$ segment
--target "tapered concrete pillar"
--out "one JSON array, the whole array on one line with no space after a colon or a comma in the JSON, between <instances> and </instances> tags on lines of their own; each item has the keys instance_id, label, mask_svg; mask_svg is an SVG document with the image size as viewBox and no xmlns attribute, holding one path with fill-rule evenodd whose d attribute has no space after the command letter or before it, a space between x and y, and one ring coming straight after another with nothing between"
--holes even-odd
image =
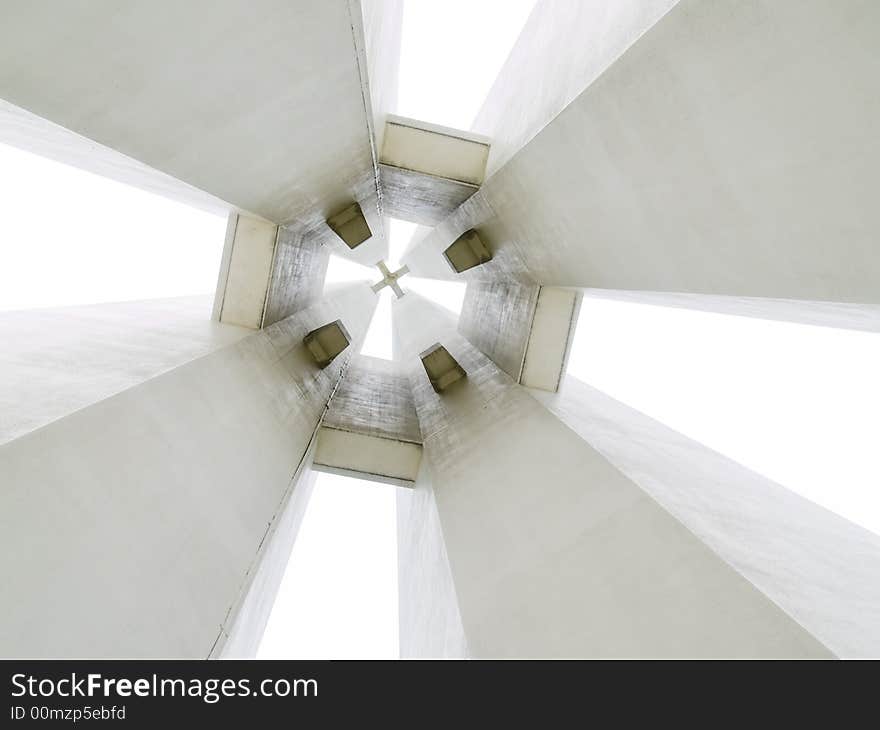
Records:
<instances>
[{"instance_id":1,"label":"tapered concrete pillar","mask_svg":"<svg viewBox=\"0 0 880 730\"><path fill-rule=\"evenodd\" d=\"M631 16L640 32L616 47L622 54L542 127L529 113L521 130L512 129L521 119L507 101L524 86L540 86L558 47L546 39L566 34L553 26L569 22L566 12L536 12L529 21L508 64L481 114L487 133L497 126L515 153L490 174L476 194L419 243L404 260L415 275L452 278L440 253L466 229L495 228L488 240L495 259L507 248L536 282L551 285L866 303L880 303L880 264L875 245L880 229L880 209L875 203L880 152L875 140L880 114L876 102L876 30L880 21L880 4L855 1L805 4L796 0L681 0L651 26L660 13ZM566 102L571 86L565 76L550 98ZM605 48L586 31L578 47ZM670 3L652 3L654 12L666 10Z\"/></svg>"},{"instance_id":2,"label":"tapered concrete pillar","mask_svg":"<svg viewBox=\"0 0 880 730\"><path fill-rule=\"evenodd\" d=\"M301 509L291 497L307 468L309 451L327 403L349 358L343 354L323 369L317 366L302 341L306 333L340 317L359 348L376 300L366 283L344 287L298 314L0 446L0 536L0 570L9 599L0 605L0 656L199 657L222 654L227 640L234 639L234 654L251 651L262 629L280 571L264 568L264 560L282 560L271 547L280 519L289 530L297 524L287 511ZM249 601L251 584L268 599Z\"/></svg>"},{"instance_id":3,"label":"tapered concrete pillar","mask_svg":"<svg viewBox=\"0 0 880 730\"><path fill-rule=\"evenodd\" d=\"M783 487L569 376L558 394L532 391L552 412L672 514L707 545L837 655L845 657L877 657L880 648L880 538Z\"/></svg>"},{"instance_id":4,"label":"tapered concrete pillar","mask_svg":"<svg viewBox=\"0 0 880 730\"><path fill-rule=\"evenodd\" d=\"M469 652L474 656L830 656L829 651L611 463L555 417L477 349L457 334L449 316L412 292L394 305L396 345L408 363L436 503ZM435 392L417 358L418 351L437 337L467 372L467 379L442 394ZM413 591L400 599L422 605L429 597Z\"/></svg>"}]
</instances>

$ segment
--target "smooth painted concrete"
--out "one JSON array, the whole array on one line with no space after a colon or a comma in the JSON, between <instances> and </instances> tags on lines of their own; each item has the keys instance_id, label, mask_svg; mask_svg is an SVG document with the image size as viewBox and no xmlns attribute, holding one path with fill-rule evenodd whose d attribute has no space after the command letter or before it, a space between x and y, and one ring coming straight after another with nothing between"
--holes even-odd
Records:
<instances>
[{"instance_id":1,"label":"smooth painted concrete","mask_svg":"<svg viewBox=\"0 0 880 730\"><path fill-rule=\"evenodd\" d=\"M570 376L557 396L533 390L533 395L544 403L563 421L682 522L707 545L836 654L845 657L877 657L880 650L880 538L758 474L634 410Z\"/></svg>"},{"instance_id":2,"label":"smooth painted concrete","mask_svg":"<svg viewBox=\"0 0 880 730\"><path fill-rule=\"evenodd\" d=\"M399 69L403 12L403 0L361 0L367 68L367 82L372 102L374 147L377 156L383 145L385 122L388 115L396 113L399 82Z\"/></svg>"},{"instance_id":3,"label":"smooth painted concrete","mask_svg":"<svg viewBox=\"0 0 880 730\"><path fill-rule=\"evenodd\" d=\"M488 162L488 175L498 170L537 133L607 69L632 44L679 1L672 0L538 0L472 125L472 130L492 138L492 148Z\"/></svg>"},{"instance_id":4,"label":"smooth painted concrete","mask_svg":"<svg viewBox=\"0 0 880 730\"><path fill-rule=\"evenodd\" d=\"M549 285L870 303L880 302L880 258L876 254L880 210L874 201L880 157L876 128L880 127L880 107L875 103L880 57L876 52L880 5L857 0L805 3L794 0L682 0L653 25L585 90L486 181L478 194L419 244L438 253L463 231L476 225L479 211L498 228L494 247L512 248L536 282ZM404 258L415 275L448 277L438 256Z\"/></svg>"},{"instance_id":5,"label":"smooth painted concrete","mask_svg":"<svg viewBox=\"0 0 880 730\"><path fill-rule=\"evenodd\" d=\"M305 458L327 402L347 359L340 358L322 371L311 361L301 340L307 331L341 316L360 343L368 325L375 299L366 284L353 285L285 320L0 446L0 572L9 601L0 602L0 655L11 657L206 657L231 628L268 533Z\"/></svg>"},{"instance_id":6,"label":"smooth painted concrete","mask_svg":"<svg viewBox=\"0 0 880 730\"><path fill-rule=\"evenodd\" d=\"M522 385L552 392L557 392L563 376L570 346L576 324L580 298L576 290L542 286L539 291L533 319L532 320L521 374L519 381Z\"/></svg>"},{"instance_id":7,"label":"smooth painted concrete","mask_svg":"<svg viewBox=\"0 0 880 730\"><path fill-rule=\"evenodd\" d=\"M226 215L232 206L216 197L146 165L111 148L103 145L0 99L0 142L51 159L172 199L215 214Z\"/></svg>"},{"instance_id":8,"label":"smooth painted concrete","mask_svg":"<svg viewBox=\"0 0 880 730\"><path fill-rule=\"evenodd\" d=\"M407 361L437 334L469 374L459 387L438 396L416 362L409 371L434 492L470 654L476 657L625 657L828 657L831 653L612 464L554 416L455 331L453 319L416 294L394 302L395 334Z\"/></svg>"},{"instance_id":9,"label":"smooth painted concrete","mask_svg":"<svg viewBox=\"0 0 880 730\"><path fill-rule=\"evenodd\" d=\"M319 430L314 462L315 468L333 473L340 473L369 481L394 484L400 486L412 486L417 476L422 457L422 445L417 443L322 426Z\"/></svg>"},{"instance_id":10,"label":"smooth painted concrete","mask_svg":"<svg viewBox=\"0 0 880 730\"><path fill-rule=\"evenodd\" d=\"M401 658L464 658L468 656L467 640L465 635L435 499L427 460L423 460L414 488L397 490L399 632L399 649Z\"/></svg>"},{"instance_id":11,"label":"smooth painted concrete","mask_svg":"<svg viewBox=\"0 0 880 730\"><path fill-rule=\"evenodd\" d=\"M384 139L380 157L381 164L427 174L476 186L483 182L490 149L489 139L465 131L448 128L413 119L389 115L386 121Z\"/></svg>"},{"instance_id":12,"label":"smooth painted concrete","mask_svg":"<svg viewBox=\"0 0 880 730\"><path fill-rule=\"evenodd\" d=\"M349 195L363 177L371 184L374 167L368 121L373 117L364 87L366 71L360 3L355 0L335 0L319 3L283 0L213 2L200 0L185 3L140 0L120 6L111 0L75 0L64 3L13 0L4 4L4 22L0 31L0 97L246 210L280 224L298 218L317 203Z\"/></svg>"},{"instance_id":13,"label":"smooth painted concrete","mask_svg":"<svg viewBox=\"0 0 880 730\"><path fill-rule=\"evenodd\" d=\"M210 321L210 296L173 298L66 307L0 312L0 340L3 344L0 359L0 444L13 439L185 363L232 344L249 334L249 330Z\"/></svg>"},{"instance_id":14,"label":"smooth painted concrete","mask_svg":"<svg viewBox=\"0 0 880 730\"><path fill-rule=\"evenodd\" d=\"M262 327L279 228L272 223L246 215L229 214L226 237L215 299L215 310L219 322L254 329Z\"/></svg>"}]
</instances>

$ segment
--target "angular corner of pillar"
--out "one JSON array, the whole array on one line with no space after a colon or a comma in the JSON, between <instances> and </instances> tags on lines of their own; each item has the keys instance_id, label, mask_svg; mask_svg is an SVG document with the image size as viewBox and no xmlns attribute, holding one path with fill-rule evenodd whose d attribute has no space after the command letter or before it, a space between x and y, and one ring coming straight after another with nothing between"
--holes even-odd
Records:
<instances>
[{"instance_id":1,"label":"angular corner of pillar","mask_svg":"<svg viewBox=\"0 0 880 730\"><path fill-rule=\"evenodd\" d=\"M465 131L447 128L420 121L391 115L386 120L379 162L384 207L390 215L422 224L437 224L454 211L459 205L476 192L484 181L490 146L488 138Z\"/></svg>"},{"instance_id":2,"label":"angular corner of pillar","mask_svg":"<svg viewBox=\"0 0 880 730\"><path fill-rule=\"evenodd\" d=\"M524 386L557 393L563 377L577 318L581 296L579 290L557 287L540 286L525 351L519 382Z\"/></svg>"},{"instance_id":3,"label":"angular corner of pillar","mask_svg":"<svg viewBox=\"0 0 880 730\"><path fill-rule=\"evenodd\" d=\"M461 273L492 260L491 252L486 244L474 229L470 229L457 238L454 242L443 251L443 256L451 268L457 273Z\"/></svg>"},{"instance_id":4,"label":"angular corner of pillar","mask_svg":"<svg viewBox=\"0 0 880 730\"><path fill-rule=\"evenodd\" d=\"M435 391L441 393L460 380L466 378L466 372L452 356L445 347L438 343L419 354L422 364Z\"/></svg>"},{"instance_id":5,"label":"angular corner of pillar","mask_svg":"<svg viewBox=\"0 0 880 730\"><path fill-rule=\"evenodd\" d=\"M302 340L320 368L325 368L351 344L351 337L340 319L338 319L311 331Z\"/></svg>"},{"instance_id":6,"label":"angular corner of pillar","mask_svg":"<svg viewBox=\"0 0 880 730\"><path fill-rule=\"evenodd\" d=\"M278 226L266 220L241 213L231 212L228 219L226 234L213 310L213 318L221 323L240 326L257 330L262 327L274 260L278 231Z\"/></svg>"},{"instance_id":7,"label":"angular corner of pillar","mask_svg":"<svg viewBox=\"0 0 880 730\"><path fill-rule=\"evenodd\" d=\"M354 249L372 237L372 232L360 206L359 202L354 202L338 212L328 217L327 224L330 228L350 249Z\"/></svg>"}]
</instances>

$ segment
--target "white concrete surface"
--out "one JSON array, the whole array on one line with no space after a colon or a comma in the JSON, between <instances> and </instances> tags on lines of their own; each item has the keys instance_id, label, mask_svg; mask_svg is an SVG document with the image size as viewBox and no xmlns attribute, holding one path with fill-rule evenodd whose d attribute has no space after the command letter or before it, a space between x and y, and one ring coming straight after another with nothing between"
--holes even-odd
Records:
<instances>
[{"instance_id":1,"label":"white concrete surface","mask_svg":"<svg viewBox=\"0 0 880 730\"><path fill-rule=\"evenodd\" d=\"M220 322L255 329L261 328L268 294L278 232L278 227L263 220L244 215L230 214L215 304Z\"/></svg>"},{"instance_id":2,"label":"white concrete surface","mask_svg":"<svg viewBox=\"0 0 880 730\"><path fill-rule=\"evenodd\" d=\"M522 385L552 392L557 391L563 374L566 359L576 321L578 294L575 290L543 286L539 290L535 311L530 330L521 375L519 381Z\"/></svg>"},{"instance_id":3,"label":"white concrete surface","mask_svg":"<svg viewBox=\"0 0 880 730\"><path fill-rule=\"evenodd\" d=\"M216 197L112 149L0 99L0 142L172 199L217 214L225 215L232 206Z\"/></svg>"},{"instance_id":4,"label":"white concrete surface","mask_svg":"<svg viewBox=\"0 0 880 730\"><path fill-rule=\"evenodd\" d=\"M422 444L323 426L319 430L314 462L316 468L329 467L333 470L354 474L363 479L395 483L404 482L408 484L414 482L417 476L422 455Z\"/></svg>"},{"instance_id":5,"label":"white concrete surface","mask_svg":"<svg viewBox=\"0 0 880 730\"><path fill-rule=\"evenodd\" d=\"M416 352L443 329L442 341L469 373L461 387L438 396L417 364L410 372L439 514L471 656L691 657L824 657L832 654L657 503L456 333L449 317L413 293L394 303L396 335L407 353Z\"/></svg>"},{"instance_id":6,"label":"white concrete surface","mask_svg":"<svg viewBox=\"0 0 880 730\"><path fill-rule=\"evenodd\" d=\"M538 0L471 126L473 131L491 137L492 145L487 171L490 176L501 167L599 76L632 44L679 1L672 0Z\"/></svg>"},{"instance_id":7,"label":"white concrete surface","mask_svg":"<svg viewBox=\"0 0 880 730\"><path fill-rule=\"evenodd\" d=\"M564 422L681 521L708 546L837 655L844 657L877 657L880 651L880 538L804 498L613 399L570 376L558 395L533 390L533 395L544 403Z\"/></svg>"},{"instance_id":8,"label":"white concrete surface","mask_svg":"<svg viewBox=\"0 0 880 730\"><path fill-rule=\"evenodd\" d=\"M397 490L398 551L399 649L401 658L466 658L469 654L438 511L431 482L430 470L425 459L422 463L414 488Z\"/></svg>"},{"instance_id":9,"label":"white concrete surface","mask_svg":"<svg viewBox=\"0 0 880 730\"><path fill-rule=\"evenodd\" d=\"M3 312L0 316L0 443L6 442L183 364L236 342L250 333L247 329L215 323L210 320L211 297L201 296Z\"/></svg>"},{"instance_id":10,"label":"white concrete surface","mask_svg":"<svg viewBox=\"0 0 880 730\"><path fill-rule=\"evenodd\" d=\"M76 0L62 4L13 0L4 4L4 22L0 30L0 98L155 168L234 205L280 224L301 216L317 203L336 206L359 185L375 186L368 119L372 117L364 85L366 75L360 2L344 0L317 3L282 0L213 2L202 0L184 3L138 0L121 7L111 0Z\"/></svg>"},{"instance_id":11,"label":"white concrete surface","mask_svg":"<svg viewBox=\"0 0 880 730\"><path fill-rule=\"evenodd\" d=\"M483 182L490 148L489 139L460 130L451 129L416 120L390 115L386 122L384 140L379 162L383 164L454 180L478 186Z\"/></svg>"},{"instance_id":12,"label":"white concrete surface","mask_svg":"<svg viewBox=\"0 0 880 730\"><path fill-rule=\"evenodd\" d=\"M0 572L4 579L4 594L15 599L0 601L0 655L11 657L206 657L235 622L235 611L261 556L260 549L303 461L327 401L346 361L342 357L321 371L304 351L302 336L318 325L341 316L359 342L368 326L374 299L367 285L353 285L294 316L0 446Z\"/></svg>"},{"instance_id":13,"label":"white concrete surface","mask_svg":"<svg viewBox=\"0 0 880 730\"><path fill-rule=\"evenodd\" d=\"M874 101L880 58L876 52L880 5L855 1L805 4L794 0L725 0L710 3L682 0L653 25L587 88L485 182L476 196L499 229L492 248L512 248L538 284L866 303L880 302L880 263L875 244L880 226L880 210L874 200L880 156L875 130L880 124L880 109ZM438 253L464 230L474 226L478 204L469 202L420 244ZM447 277L438 258L405 257L414 275Z\"/></svg>"}]
</instances>

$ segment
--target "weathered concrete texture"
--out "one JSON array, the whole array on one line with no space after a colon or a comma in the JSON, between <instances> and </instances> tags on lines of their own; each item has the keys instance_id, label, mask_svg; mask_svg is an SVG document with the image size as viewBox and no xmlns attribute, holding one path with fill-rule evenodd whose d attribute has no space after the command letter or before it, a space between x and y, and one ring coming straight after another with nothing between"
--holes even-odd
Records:
<instances>
[{"instance_id":1,"label":"weathered concrete texture","mask_svg":"<svg viewBox=\"0 0 880 730\"><path fill-rule=\"evenodd\" d=\"M556 415L687 526L714 551L839 656L850 657L876 657L880 650L880 538L636 411L569 376L559 395L534 392Z\"/></svg>"},{"instance_id":2,"label":"weathered concrete texture","mask_svg":"<svg viewBox=\"0 0 880 730\"><path fill-rule=\"evenodd\" d=\"M468 656L467 644L444 540L427 463L424 459L414 489L397 491L399 614L400 630L399 649L401 658L463 658Z\"/></svg>"},{"instance_id":3,"label":"weathered concrete texture","mask_svg":"<svg viewBox=\"0 0 880 730\"><path fill-rule=\"evenodd\" d=\"M356 354L334 396L324 420L324 426L371 435L416 443L421 442L418 420L408 377L401 369L399 363Z\"/></svg>"},{"instance_id":4,"label":"weathered concrete texture","mask_svg":"<svg viewBox=\"0 0 880 730\"><path fill-rule=\"evenodd\" d=\"M206 296L175 298L5 312L0 313L0 340L3 344L0 360L0 443L4 443L98 401L237 341L250 334L250 330L216 323L209 319L211 300Z\"/></svg>"},{"instance_id":5,"label":"weathered concrete texture","mask_svg":"<svg viewBox=\"0 0 880 730\"><path fill-rule=\"evenodd\" d=\"M279 230L263 325L268 326L309 306L320 298L329 260L330 248L322 244L317 236L304 234L297 226L282 226Z\"/></svg>"},{"instance_id":6,"label":"weathered concrete texture","mask_svg":"<svg viewBox=\"0 0 880 730\"><path fill-rule=\"evenodd\" d=\"M455 280L491 282L505 280L515 280L527 285L536 283L519 251L528 245L527 241L514 240L516 233L499 218L485 197L478 192L471 196L433 229L422 226L414 232L412 244L408 248L402 258L413 274L420 277ZM469 229L475 229L492 256L491 261L457 274L444 258L442 252L455 240Z\"/></svg>"},{"instance_id":7,"label":"weathered concrete texture","mask_svg":"<svg viewBox=\"0 0 880 730\"><path fill-rule=\"evenodd\" d=\"M499 245L513 246L539 284L871 303L880 302L880 258L876 254L880 209L874 201L880 155L875 131L880 125L880 107L875 102L880 60L876 51L876 29L880 23L880 4L855 1L805 4L794 0L682 0L485 183L477 195L507 231ZM476 223L463 217L442 237L431 240L438 254L457 234ZM406 259L415 275L432 275L425 269Z\"/></svg>"},{"instance_id":8,"label":"weathered concrete texture","mask_svg":"<svg viewBox=\"0 0 880 730\"><path fill-rule=\"evenodd\" d=\"M374 167L370 129L371 119L360 5L356 0L318 3L268 0L224 2L131 2L121 7L111 0L75 0L61 4L45 0L4 2L4 21L0 30L0 96L6 100L277 224L300 218L319 202L339 205L333 198L350 197L362 178L372 181Z\"/></svg>"},{"instance_id":9,"label":"weathered concrete texture","mask_svg":"<svg viewBox=\"0 0 880 730\"><path fill-rule=\"evenodd\" d=\"M206 656L236 618L229 610L237 605L259 558L261 545L307 452L327 400L346 362L341 358L322 371L315 366L301 342L305 332L340 316L362 340L376 299L365 285L354 286L266 329L0 446L0 568L6 593L16 599L0 602L0 655L40 657Z\"/></svg>"},{"instance_id":10,"label":"weathered concrete texture","mask_svg":"<svg viewBox=\"0 0 880 730\"><path fill-rule=\"evenodd\" d=\"M460 205L478 190L477 186L423 173L383 164L379 166L383 198L383 209L386 214L392 217L425 225L435 225L440 223Z\"/></svg>"},{"instance_id":11,"label":"weathered concrete texture","mask_svg":"<svg viewBox=\"0 0 880 730\"><path fill-rule=\"evenodd\" d=\"M421 460L421 437L408 377L400 371L399 363L359 355L354 358L332 400L322 425L315 460L316 468L329 467L333 470L356 474L364 478L397 483L402 480L411 483L416 478Z\"/></svg>"},{"instance_id":12,"label":"weathered concrete texture","mask_svg":"<svg viewBox=\"0 0 880 730\"><path fill-rule=\"evenodd\" d=\"M679 0L576 0L538 0L472 125L473 131L489 136L492 141L487 173L493 174L586 88L667 11Z\"/></svg>"},{"instance_id":13,"label":"weathered concrete texture","mask_svg":"<svg viewBox=\"0 0 880 730\"><path fill-rule=\"evenodd\" d=\"M385 125L385 133L379 161L379 168L384 210L388 215L417 223L435 225L449 215L463 202L477 191L484 178L486 163L490 148L487 139L464 131L451 129L401 117L389 117Z\"/></svg>"},{"instance_id":14,"label":"weathered concrete texture","mask_svg":"<svg viewBox=\"0 0 880 730\"><path fill-rule=\"evenodd\" d=\"M652 305L690 309L763 319L787 321L818 326L874 332L880 332L880 306L830 302L816 302L797 300L701 295L660 292L630 291L601 289L585 289L582 296L617 300Z\"/></svg>"},{"instance_id":15,"label":"weathered concrete texture","mask_svg":"<svg viewBox=\"0 0 880 730\"><path fill-rule=\"evenodd\" d=\"M830 656L830 652L598 453L455 332L449 317L413 293L394 303L395 333L408 360L447 325L440 340L468 371L468 379L442 396L435 393L417 362L412 365L410 376L469 651L474 656L692 656Z\"/></svg>"},{"instance_id":16,"label":"weathered concrete texture","mask_svg":"<svg viewBox=\"0 0 880 730\"><path fill-rule=\"evenodd\" d=\"M528 285L512 281L470 282L467 287L457 330L497 365L515 380L519 380L521 373L540 286L536 284Z\"/></svg>"}]
</instances>

